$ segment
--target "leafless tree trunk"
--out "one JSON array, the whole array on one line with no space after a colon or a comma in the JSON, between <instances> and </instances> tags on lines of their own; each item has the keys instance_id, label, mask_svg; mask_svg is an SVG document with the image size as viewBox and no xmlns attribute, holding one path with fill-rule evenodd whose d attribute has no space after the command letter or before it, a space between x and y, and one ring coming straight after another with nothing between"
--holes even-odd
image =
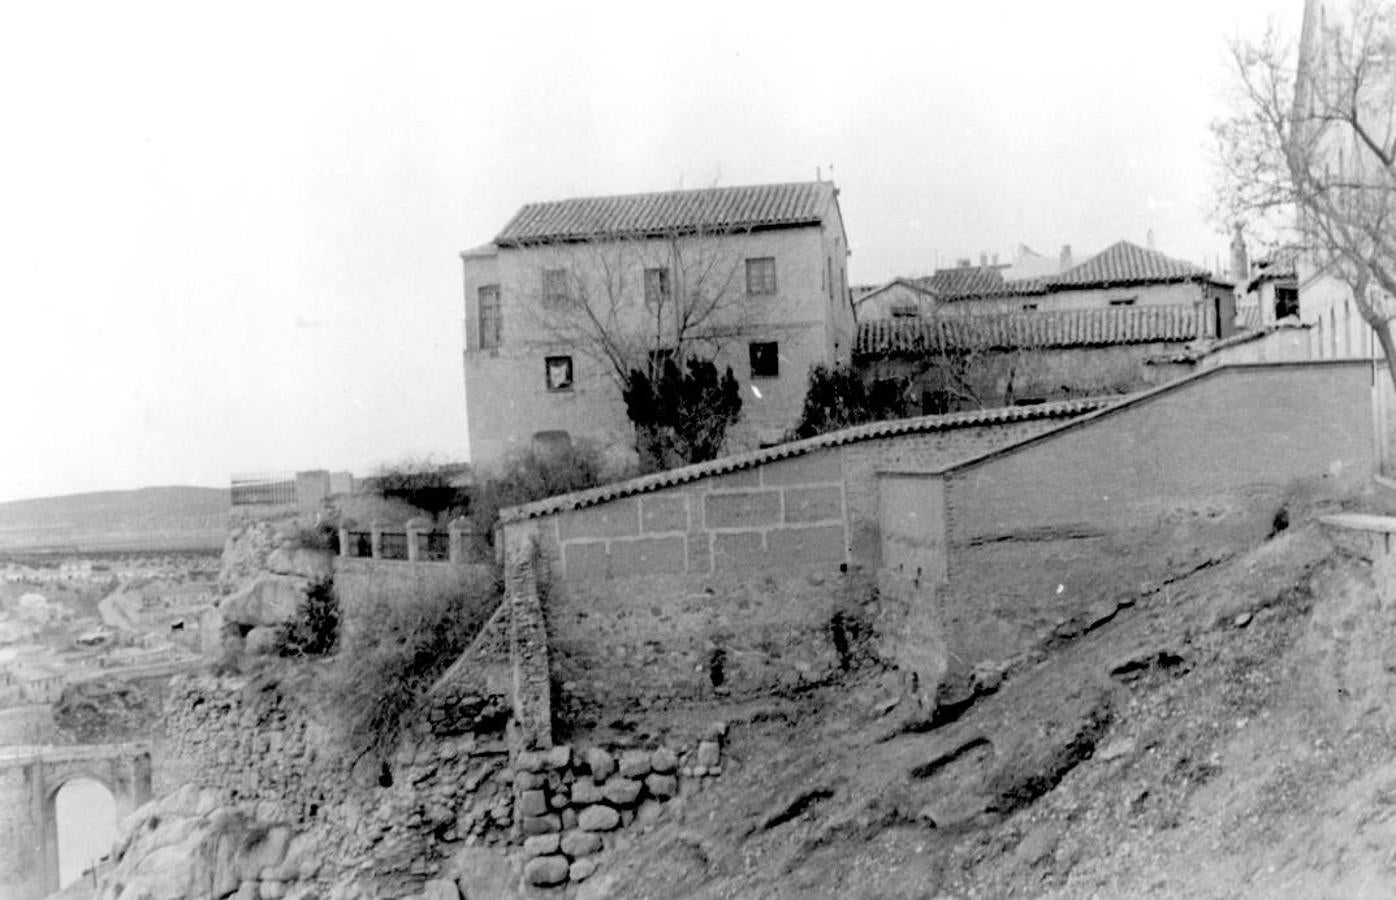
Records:
<instances>
[{"instance_id":1,"label":"leafless tree trunk","mask_svg":"<svg viewBox=\"0 0 1396 900\"><path fill-rule=\"evenodd\" d=\"M1324 22L1310 0L1300 46L1285 42L1272 28L1258 41L1233 43L1235 103L1233 116L1214 124L1220 173L1218 218L1268 230L1278 245L1288 246L1346 283L1363 318L1374 330L1396 381L1396 344L1391 327L1396 311L1396 236L1392 230L1396 206L1396 11L1391 0L1355 0L1345 14Z\"/></svg>"}]
</instances>

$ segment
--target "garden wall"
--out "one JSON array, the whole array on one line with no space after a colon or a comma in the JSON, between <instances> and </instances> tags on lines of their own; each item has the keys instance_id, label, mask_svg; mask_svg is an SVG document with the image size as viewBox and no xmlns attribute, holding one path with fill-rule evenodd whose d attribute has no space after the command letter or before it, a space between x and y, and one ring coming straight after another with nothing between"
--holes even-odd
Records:
<instances>
[{"instance_id":1,"label":"garden wall","mask_svg":"<svg viewBox=\"0 0 1396 900\"><path fill-rule=\"evenodd\" d=\"M909 606L930 604L939 615L925 637L944 640L943 673L952 687L970 676L975 665L1000 663L1056 635L1073 633L1155 586L1261 540L1271 531L1288 492L1304 481L1328 483L1338 490L1371 477L1377 456L1372 383L1375 371L1370 363L1339 361L1237 366L1216 369L1176 382L1036 437L934 473L884 473L881 486L885 509L893 513L915 495L919 506L899 513L903 523L913 514L928 526L943 521L943 537L929 536L912 549L888 544L883 585L898 587ZM940 575L912 584L917 563L926 572Z\"/></svg>"},{"instance_id":2,"label":"garden wall","mask_svg":"<svg viewBox=\"0 0 1396 900\"><path fill-rule=\"evenodd\" d=\"M868 606L882 546L877 537L877 469L892 464L940 467L1043 431L1065 419L1103 406L1085 401L880 423L507 510L503 515L505 542L511 553L531 541L538 547L541 597L558 718L582 727L667 702L771 693L822 681L845 668L876 611Z\"/></svg>"}]
</instances>

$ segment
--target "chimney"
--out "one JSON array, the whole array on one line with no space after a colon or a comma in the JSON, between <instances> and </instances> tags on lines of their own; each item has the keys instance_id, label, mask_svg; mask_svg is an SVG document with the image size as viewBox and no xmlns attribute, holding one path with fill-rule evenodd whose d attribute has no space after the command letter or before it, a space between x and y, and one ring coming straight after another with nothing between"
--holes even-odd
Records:
<instances>
[{"instance_id":1,"label":"chimney","mask_svg":"<svg viewBox=\"0 0 1396 900\"><path fill-rule=\"evenodd\" d=\"M980 252L980 267L985 269L988 265L988 256L986 252Z\"/></svg>"},{"instance_id":2,"label":"chimney","mask_svg":"<svg viewBox=\"0 0 1396 900\"><path fill-rule=\"evenodd\" d=\"M992 257L992 263L996 268L999 264L999 253L994 253Z\"/></svg>"},{"instance_id":3,"label":"chimney","mask_svg":"<svg viewBox=\"0 0 1396 900\"><path fill-rule=\"evenodd\" d=\"M961 258L957 259L957 263L958 267L963 268L969 268L973 261L969 258Z\"/></svg>"},{"instance_id":4,"label":"chimney","mask_svg":"<svg viewBox=\"0 0 1396 900\"><path fill-rule=\"evenodd\" d=\"M1071 245L1064 244L1061 250L1059 260L1059 271L1065 271L1073 266Z\"/></svg>"},{"instance_id":5,"label":"chimney","mask_svg":"<svg viewBox=\"0 0 1396 900\"><path fill-rule=\"evenodd\" d=\"M1247 250L1242 232L1242 227L1239 223L1234 226L1234 234L1231 244L1231 264L1230 273L1231 277L1238 285L1243 283L1249 275L1249 266Z\"/></svg>"},{"instance_id":6,"label":"chimney","mask_svg":"<svg viewBox=\"0 0 1396 900\"><path fill-rule=\"evenodd\" d=\"M1153 229L1148 229L1146 233L1146 247L1150 250L1156 250L1154 233Z\"/></svg>"}]
</instances>

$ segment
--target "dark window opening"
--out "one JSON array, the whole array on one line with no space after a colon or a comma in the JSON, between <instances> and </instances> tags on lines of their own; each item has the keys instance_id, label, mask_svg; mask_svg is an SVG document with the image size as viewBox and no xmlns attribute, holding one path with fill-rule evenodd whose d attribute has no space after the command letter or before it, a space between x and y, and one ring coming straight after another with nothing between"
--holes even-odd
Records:
<instances>
[{"instance_id":1,"label":"dark window opening","mask_svg":"<svg viewBox=\"0 0 1396 900\"><path fill-rule=\"evenodd\" d=\"M1135 306L1137 298L1135 297L1129 297L1125 298L1109 299L1109 305L1113 307Z\"/></svg>"},{"instance_id":2,"label":"dark window opening","mask_svg":"<svg viewBox=\"0 0 1396 900\"><path fill-rule=\"evenodd\" d=\"M571 356L550 356L545 358L545 368L546 386L549 391L570 391L573 386L573 362Z\"/></svg>"},{"instance_id":3,"label":"dark window opening","mask_svg":"<svg viewBox=\"0 0 1396 900\"><path fill-rule=\"evenodd\" d=\"M778 342L751 342L749 346L749 358L751 377L779 377L779 363Z\"/></svg>"},{"instance_id":4,"label":"dark window opening","mask_svg":"<svg viewBox=\"0 0 1396 900\"><path fill-rule=\"evenodd\" d=\"M1277 320L1299 315L1299 300L1297 287L1275 287L1275 318Z\"/></svg>"},{"instance_id":5,"label":"dark window opening","mask_svg":"<svg viewBox=\"0 0 1396 900\"><path fill-rule=\"evenodd\" d=\"M715 688L721 687L725 682L725 650L719 647L712 650L708 663L708 672L711 685Z\"/></svg>"}]
</instances>

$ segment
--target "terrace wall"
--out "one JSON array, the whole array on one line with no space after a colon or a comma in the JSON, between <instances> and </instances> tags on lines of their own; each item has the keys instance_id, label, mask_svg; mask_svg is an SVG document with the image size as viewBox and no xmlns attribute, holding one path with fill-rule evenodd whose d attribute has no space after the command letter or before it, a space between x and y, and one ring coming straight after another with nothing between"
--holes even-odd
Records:
<instances>
[{"instance_id":1,"label":"terrace wall","mask_svg":"<svg viewBox=\"0 0 1396 900\"><path fill-rule=\"evenodd\" d=\"M1071 635L1162 583L1262 540L1274 527L1276 514L1297 485L1310 480L1341 490L1373 475L1378 453L1373 381L1388 376L1365 361L1232 366L1206 372L1073 422L1051 432L936 473L885 473L881 485L884 509L893 513L916 497L913 507L900 513L903 533L909 516L942 532L921 537L913 553L895 542L900 532L884 533L884 592L922 614L925 642L944 641L939 660L923 661L922 680L938 681L953 692L966 685L977 665L998 665L1055 636Z\"/></svg>"},{"instance_id":2,"label":"terrace wall","mask_svg":"<svg viewBox=\"0 0 1396 900\"><path fill-rule=\"evenodd\" d=\"M696 467L604 489L605 493L559 498L506 513L504 535L510 551L535 540L539 552L540 586L558 714L575 725L593 724L654 703L761 694L821 682L849 665L858 639L876 618L871 581L882 553L877 526L877 469L891 465L943 466L1042 432L1092 404L1053 409L1000 411L980 417L945 418L954 425L889 432L888 423L863 428L858 438L822 439L781 449L789 458L772 458L772 451L719 461L727 470Z\"/></svg>"}]
</instances>

